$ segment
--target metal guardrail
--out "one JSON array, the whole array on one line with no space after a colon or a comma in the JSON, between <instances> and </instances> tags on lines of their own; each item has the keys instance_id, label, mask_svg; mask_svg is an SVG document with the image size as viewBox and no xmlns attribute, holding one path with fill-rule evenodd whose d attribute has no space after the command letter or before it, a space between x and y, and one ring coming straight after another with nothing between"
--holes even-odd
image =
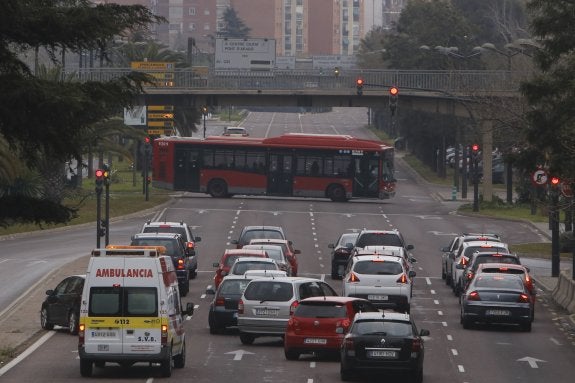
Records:
<instances>
[{"instance_id":1,"label":"metal guardrail","mask_svg":"<svg viewBox=\"0 0 575 383\"><path fill-rule=\"evenodd\" d=\"M327 92L348 91L355 88L357 78L363 78L365 90L376 89L385 90L393 85L403 89L459 93L518 92L521 81L528 79L531 73L526 72L504 71L470 71L374 70L348 70L338 76L322 73L318 70L300 70L246 71L224 71L210 72L207 76L198 74L188 67L187 69L176 69L167 76L171 79L155 86L160 89L189 90L207 89L214 90L231 90L254 89ZM66 74L79 81L109 81L134 71L129 68L90 68L71 71ZM145 71L150 74L165 74L165 71Z\"/></svg>"}]
</instances>

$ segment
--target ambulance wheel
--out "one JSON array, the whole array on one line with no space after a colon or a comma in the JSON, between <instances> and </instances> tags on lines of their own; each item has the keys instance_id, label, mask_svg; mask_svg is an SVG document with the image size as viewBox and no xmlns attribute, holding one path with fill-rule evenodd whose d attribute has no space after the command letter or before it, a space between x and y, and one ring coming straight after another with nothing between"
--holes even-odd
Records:
<instances>
[{"instance_id":1,"label":"ambulance wheel","mask_svg":"<svg viewBox=\"0 0 575 383\"><path fill-rule=\"evenodd\" d=\"M172 355L172 351L171 346L168 350L168 354L165 359L161 361L160 370L161 368L161 375L164 377L171 377L172 373L173 364Z\"/></svg>"},{"instance_id":2,"label":"ambulance wheel","mask_svg":"<svg viewBox=\"0 0 575 383\"><path fill-rule=\"evenodd\" d=\"M182 349L180 353L174 357L174 367L177 368L182 368L185 366L186 358L186 350L185 339L182 344Z\"/></svg>"},{"instance_id":3,"label":"ambulance wheel","mask_svg":"<svg viewBox=\"0 0 575 383\"><path fill-rule=\"evenodd\" d=\"M80 362L80 368L81 376L84 377L92 377L93 363L91 360L82 359L81 357Z\"/></svg>"},{"instance_id":4,"label":"ambulance wheel","mask_svg":"<svg viewBox=\"0 0 575 383\"><path fill-rule=\"evenodd\" d=\"M51 330L54 328L54 324L50 323L48 316L48 313L46 308L43 308L41 311L41 327L46 330Z\"/></svg>"}]
</instances>

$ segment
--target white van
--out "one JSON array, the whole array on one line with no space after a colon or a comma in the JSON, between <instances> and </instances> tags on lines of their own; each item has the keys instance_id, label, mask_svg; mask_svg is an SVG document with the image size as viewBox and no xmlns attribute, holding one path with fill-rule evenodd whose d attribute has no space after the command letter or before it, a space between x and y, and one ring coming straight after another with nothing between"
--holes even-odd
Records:
<instances>
[{"instance_id":1,"label":"white van","mask_svg":"<svg viewBox=\"0 0 575 383\"><path fill-rule=\"evenodd\" d=\"M81 301L79 332L79 351L81 376L91 377L94 363L97 367L104 367L106 362L118 363L123 366L130 366L137 362L160 363L162 376L171 377L172 367L183 368L185 364L185 343L184 316L193 314L193 303L188 303L185 311L181 306L178 282L172 260L166 255L164 247L109 246L113 248L94 249L89 263Z\"/></svg>"}]
</instances>

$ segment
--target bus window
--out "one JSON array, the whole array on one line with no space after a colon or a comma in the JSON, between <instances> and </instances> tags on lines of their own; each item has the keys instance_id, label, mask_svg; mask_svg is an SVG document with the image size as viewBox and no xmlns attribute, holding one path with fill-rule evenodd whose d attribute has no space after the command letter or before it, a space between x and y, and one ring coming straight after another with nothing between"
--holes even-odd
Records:
<instances>
[{"instance_id":1,"label":"bus window","mask_svg":"<svg viewBox=\"0 0 575 383\"><path fill-rule=\"evenodd\" d=\"M203 152L203 167L206 168L213 168L214 166L214 151L211 149L207 149L206 147Z\"/></svg>"}]
</instances>

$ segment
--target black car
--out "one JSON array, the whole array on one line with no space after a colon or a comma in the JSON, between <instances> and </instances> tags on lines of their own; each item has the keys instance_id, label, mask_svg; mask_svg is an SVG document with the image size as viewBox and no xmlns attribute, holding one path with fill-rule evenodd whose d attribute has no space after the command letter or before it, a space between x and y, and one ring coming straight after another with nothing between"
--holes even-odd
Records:
<instances>
[{"instance_id":1,"label":"black car","mask_svg":"<svg viewBox=\"0 0 575 383\"><path fill-rule=\"evenodd\" d=\"M210 330L210 334L216 334L221 332L230 327L236 327L237 323L238 303L244 290L251 279L244 276L237 276L231 275L224 278L220 284L210 305L208 318L208 322Z\"/></svg>"},{"instance_id":2,"label":"black car","mask_svg":"<svg viewBox=\"0 0 575 383\"><path fill-rule=\"evenodd\" d=\"M466 266L461 265L457 265L457 269L463 267L463 274L462 289L465 290L473 278L480 264L487 263L494 263L515 264L520 265L521 263L518 255L509 253L489 252L477 252L472 254Z\"/></svg>"},{"instance_id":3,"label":"black car","mask_svg":"<svg viewBox=\"0 0 575 383\"><path fill-rule=\"evenodd\" d=\"M79 315L82 292L85 280L85 275L74 275L65 278L52 290L47 290L45 299L41 307L40 319L42 328L48 330L52 330L55 325L69 328L70 334L74 335L78 334Z\"/></svg>"},{"instance_id":4,"label":"black car","mask_svg":"<svg viewBox=\"0 0 575 383\"><path fill-rule=\"evenodd\" d=\"M366 373L379 374L386 372L407 373L413 382L421 383L423 379L424 341L422 337L430 334L428 330L423 329L419 331L409 314L390 312L367 312L356 314L350 329L343 341L341 349L340 368L340 376L343 381L349 380L358 373Z\"/></svg>"},{"instance_id":5,"label":"black car","mask_svg":"<svg viewBox=\"0 0 575 383\"><path fill-rule=\"evenodd\" d=\"M331 262L331 275L332 279L341 279L342 277L352 251L355 245L356 240L360 232L356 232L354 233L342 233L336 242L328 245L329 248L332 249Z\"/></svg>"},{"instance_id":6,"label":"black car","mask_svg":"<svg viewBox=\"0 0 575 383\"><path fill-rule=\"evenodd\" d=\"M189 293L190 284L189 279L191 279L190 275L191 249L187 249L185 240L180 234L172 233L139 233L132 236L131 246L164 246L166 249L167 255L171 257L175 268L180 292L181 296L185 296Z\"/></svg>"},{"instance_id":7,"label":"black car","mask_svg":"<svg viewBox=\"0 0 575 383\"><path fill-rule=\"evenodd\" d=\"M281 239L285 241L286 237L282 228L283 227L275 226L245 226L242 230L238 239L236 240L232 240L231 243L237 246L238 249L243 247L245 245L249 244L252 239Z\"/></svg>"},{"instance_id":8,"label":"black car","mask_svg":"<svg viewBox=\"0 0 575 383\"><path fill-rule=\"evenodd\" d=\"M477 322L500 324L518 324L523 331L531 331L534 305L529 291L520 275L512 274L489 273L476 275L461 298L460 322L466 330Z\"/></svg>"}]
</instances>

